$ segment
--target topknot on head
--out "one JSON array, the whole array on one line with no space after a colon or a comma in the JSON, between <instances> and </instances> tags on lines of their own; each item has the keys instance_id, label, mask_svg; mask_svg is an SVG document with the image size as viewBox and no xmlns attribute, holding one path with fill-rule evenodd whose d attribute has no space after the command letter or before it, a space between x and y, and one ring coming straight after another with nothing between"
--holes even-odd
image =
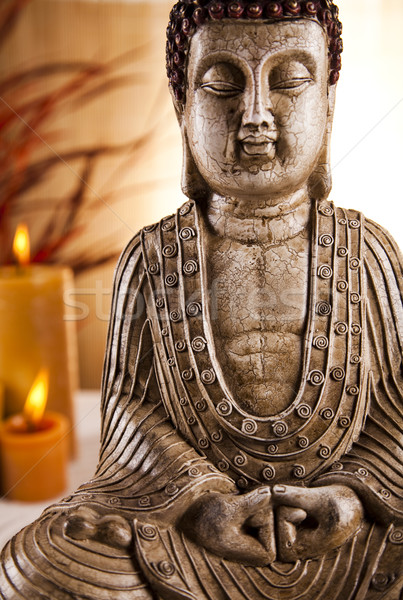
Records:
<instances>
[{"instance_id":1,"label":"topknot on head","mask_svg":"<svg viewBox=\"0 0 403 600\"><path fill-rule=\"evenodd\" d=\"M341 67L341 55L343 48L341 36L342 26L338 18L339 12L338 7L330 0L183 0L179 0L171 10L167 33L166 57L167 61L167 74L177 102L184 103L185 99L186 69L186 62L191 38L198 27L208 21L227 19L270 20L282 20L306 18L317 21L326 31L328 38L329 62L329 84L334 85L338 80Z\"/></svg>"}]
</instances>

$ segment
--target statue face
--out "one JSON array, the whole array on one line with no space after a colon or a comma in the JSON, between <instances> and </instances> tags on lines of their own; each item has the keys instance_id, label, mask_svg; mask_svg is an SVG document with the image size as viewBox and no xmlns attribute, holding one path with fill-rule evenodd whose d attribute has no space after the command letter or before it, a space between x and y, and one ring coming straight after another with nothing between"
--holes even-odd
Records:
<instances>
[{"instance_id":1,"label":"statue face","mask_svg":"<svg viewBox=\"0 0 403 600\"><path fill-rule=\"evenodd\" d=\"M304 187L317 162L327 124L327 83L328 75L327 40L322 28L312 20L270 23L233 22L228 20L208 23L196 32L191 42L188 66L188 86L183 119L192 154L200 173L213 191L223 196L256 197L288 194Z\"/></svg>"}]
</instances>

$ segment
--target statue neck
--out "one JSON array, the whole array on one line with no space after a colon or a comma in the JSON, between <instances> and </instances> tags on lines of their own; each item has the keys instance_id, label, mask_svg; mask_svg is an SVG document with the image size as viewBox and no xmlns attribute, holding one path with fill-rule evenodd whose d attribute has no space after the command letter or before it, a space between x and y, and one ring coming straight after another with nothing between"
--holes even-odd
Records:
<instances>
[{"instance_id":1,"label":"statue neck","mask_svg":"<svg viewBox=\"0 0 403 600\"><path fill-rule=\"evenodd\" d=\"M222 197L214 194L207 202L205 210L205 217L211 231L218 236L233 239L242 243L261 243L276 245L294 237L307 230L310 220L312 201L305 190L300 190L292 195L275 199L263 199L259 198L246 200L232 197Z\"/></svg>"}]
</instances>

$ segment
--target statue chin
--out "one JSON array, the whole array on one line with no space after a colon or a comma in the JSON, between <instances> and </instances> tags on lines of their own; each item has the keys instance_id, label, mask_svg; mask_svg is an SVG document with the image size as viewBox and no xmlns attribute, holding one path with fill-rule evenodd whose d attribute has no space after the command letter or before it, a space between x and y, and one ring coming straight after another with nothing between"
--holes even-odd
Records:
<instances>
[{"instance_id":1,"label":"statue chin","mask_svg":"<svg viewBox=\"0 0 403 600\"><path fill-rule=\"evenodd\" d=\"M402 431L403 397L401 334L403 327L401 257L388 233L355 210L339 208L327 200L330 188L329 147L336 82L340 68L341 28L334 3L280 0L263 4L222 1L177 5L171 13L167 44L168 73L183 137L184 163L182 186L190 199L173 214L141 230L126 247L117 266L104 373L101 451L95 476L74 493L44 511L40 518L17 534L3 549L0 564L0 598L4 600L268 600L354 600L400 600L403 581Z\"/></svg>"}]
</instances>

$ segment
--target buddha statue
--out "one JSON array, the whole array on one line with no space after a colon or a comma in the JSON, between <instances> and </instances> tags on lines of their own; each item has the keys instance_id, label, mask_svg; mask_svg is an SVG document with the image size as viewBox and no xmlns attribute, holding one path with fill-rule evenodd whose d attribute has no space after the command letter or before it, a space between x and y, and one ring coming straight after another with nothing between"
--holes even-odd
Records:
<instances>
[{"instance_id":1,"label":"buddha statue","mask_svg":"<svg viewBox=\"0 0 403 600\"><path fill-rule=\"evenodd\" d=\"M342 45L338 9L330 0L298 1L183 0L173 7L167 32L167 71L183 142L183 190L189 199L175 214L141 230L127 246L116 269L113 304L104 370L100 459L94 478L44 513L9 542L1 557L0 596L3 600L180 600L294 600L400 600L403 582L402 361L403 329L401 257L389 234L355 210L337 208L328 199L331 186L329 144Z\"/></svg>"}]
</instances>

